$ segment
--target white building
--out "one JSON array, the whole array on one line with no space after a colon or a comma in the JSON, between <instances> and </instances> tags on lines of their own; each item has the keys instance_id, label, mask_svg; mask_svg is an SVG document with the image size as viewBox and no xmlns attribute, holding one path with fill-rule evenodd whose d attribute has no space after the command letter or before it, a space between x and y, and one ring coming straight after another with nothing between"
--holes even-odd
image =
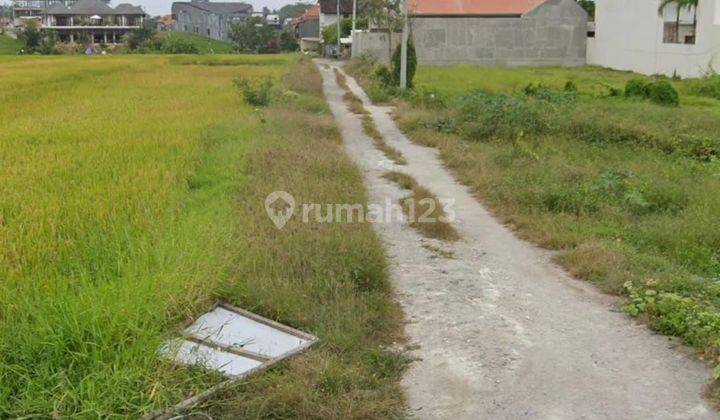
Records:
<instances>
[{"instance_id":1,"label":"white building","mask_svg":"<svg viewBox=\"0 0 720 420\"><path fill-rule=\"evenodd\" d=\"M707 73L710 68L720 72L720 0L700 0L697 10L681 10L679 29L676 24L677 14L675 5L670 5L661 17L658 12L660 0L595 0L596 6L595 38L588 38L587 51L587 63L620 70L629 70L648 75L661 74L668 76L699 77Z\"/></svg>"}]
</instances>

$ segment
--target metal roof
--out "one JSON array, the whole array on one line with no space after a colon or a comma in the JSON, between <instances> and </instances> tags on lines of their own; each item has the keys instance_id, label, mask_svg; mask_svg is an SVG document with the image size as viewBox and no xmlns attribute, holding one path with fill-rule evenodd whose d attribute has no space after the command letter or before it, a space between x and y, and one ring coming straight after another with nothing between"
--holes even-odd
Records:
<instances>
[{"instance_id":1,"label":"metal roof","mask_svg":"<svg viewBox=\"0 0 720 420\"><path fill-rule=\"evenodd\" d=\"M409 4L413 14L417 16L517 16L522 15L534 9L538 6L546 2L548 0L410 0Z\"/></svg>"},{"instance_id":2,"label":"metal roof","mask_svg":"<svg viewBox=\"0 0 720 420\"><path fill-rule=\"evenodd\" d=\"M176 8L188 7L192 7L212 13L224 14L227 13L252 13L252 5L240 2L220 2L198 1L193 1L189 2L174 2L171 9L176 10Z\"/></svg>"}]
</instances>

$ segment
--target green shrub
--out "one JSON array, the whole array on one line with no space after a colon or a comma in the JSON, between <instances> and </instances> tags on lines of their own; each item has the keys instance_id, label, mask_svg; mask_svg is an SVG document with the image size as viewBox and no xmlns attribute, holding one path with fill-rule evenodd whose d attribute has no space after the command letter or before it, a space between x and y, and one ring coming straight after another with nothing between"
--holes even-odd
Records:
<instances>
[{"instance_id":1,"label":"green shrub","mask_svg":"<svg viewBox=\"0 0 720 420\"><path fill-rule=\"evenodd\" d=\"M657 104L671 106L679 106L679 97L678 93L668 81L664 80L659 80L648 84L648 99Z\"/></svg>"},{"instance_id":2,"label":"green shrub","mask_svg":"<svg viewBox=\"0 0 720 420\"><path fill-rule=\"evenodd\" d=\"M241 92L245 101L252 106L261 107L267 106L270 102L271 96L271 90L273 85L272 80L268 78L262 81L241 78L234 80L234 84Z\"/></svg>"},{"instance_id":3,"label":"green shrub","mask_svg":"<svg viewBox=\"0 0 720 420\"><path fill-rule=\"evenodd\" d=\"M389 87L395 85L395 79L391 70L385 65L379 64L375 69L373 76L373 78L385 87Z\"/></svg>"},{"instance_id":4,"label":"green shrub","mask_svg":"<svg viewBox=\"0 0 720 420\"><path fill-rule=\"evenodd\" d=\"M677 92L669 82L665 80L649 81L639 78L633 78L626 83L625 92L625 96L630 97L639 97L651 100L653 102L662 105L675 106L679 106L679 96Z\"/></svg>"},{"instance_id":5,"label":"green shrub","mask_svg":"<svg viewBox=\"0 0 720 420\"><path fill-rule=\"evenodd\" d=\"M689 92L696 95L718 99L720 99L720 75L711 75L704 78L690 81L686 81Z\"/></svg>"},{"instance_id":6,"label":"green shrub","mask_svg":"<svg viewBox=\"0 0 720 420\"><path fill-rule=\"evenodd\" d=\"M567 85L565 91L557 91L541 83L535 84L531 83L524 88L524 92L526 96L531 97L548 102L558 104L569 102L572 102L575 98L575 92L567 89Z\"/></svg>"},{"instance_id":7,"label":"green shrub","mask_svg":"<svg viewBox=\"0 0 720 420\"><path fill-rule=\"evenodd\" d=\"M649 82L644 79L638 78L634 78L629 80L626 84L625 89L625 96L630 97L636 97L647 98L649 94L649 90L648 88Z\"/></svg>"},{"instance_id":8,"label":"green shrub","mask_svg":"<svg viewBox=\"0 0 720 420\"><path fill-rule=\"evenodd\" d=\"M513 96L489 94L478 91L459 98L459 108L461 121L460 130L463 136L472 140L484 140L495 138L514 140L521 136L529 134L541 134L549 130L548 119L544 112L552 112L553 108L538 102L532 103L524 96Z\"/></svg>"},{"instance_id":9,"label":"green shrub","mask_svg":"<svg viewBox=\"0 0 720 420\"><path fill-rule=\"evenodd\" d=\"M163 52L169 54L198 54L199 52L197 45L188 39L177 37L167 37L162 43L160 49Z\"/></svg>"}]
</instances>

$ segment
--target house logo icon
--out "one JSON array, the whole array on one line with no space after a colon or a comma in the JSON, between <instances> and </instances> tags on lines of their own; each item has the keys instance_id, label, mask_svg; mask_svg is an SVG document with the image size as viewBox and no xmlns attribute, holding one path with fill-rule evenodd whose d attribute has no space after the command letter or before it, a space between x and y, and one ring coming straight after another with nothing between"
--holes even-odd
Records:
<instances>
[{"instance_id":1,"label":"house logo icon","mask_svg":"<svg viewBox=\"0 0 720 420\"><path fill-rule=\"evenodd\" d=\"M268 215L278 229L282 229L291 218L295 210L295 201L292 195L284 191L274 191L266 197L265 204L265 208Z\"/></svg>"}]
</instances>

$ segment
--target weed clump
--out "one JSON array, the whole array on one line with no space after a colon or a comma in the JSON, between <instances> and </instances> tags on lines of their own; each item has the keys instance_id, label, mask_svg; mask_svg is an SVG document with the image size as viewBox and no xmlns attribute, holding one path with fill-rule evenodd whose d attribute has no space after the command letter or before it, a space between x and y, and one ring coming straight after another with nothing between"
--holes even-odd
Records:
<instances>
[{"instance_id":1,"label":"weed clump","mask_svg":"<svg viewBox=\"0 0 720 420\"><path fill-rule=\"evenodd\" d=\"M625 97L637 97L649 100L659 105L674 106L679 106L679 94L667 80L647 81L640 78L633 78L626 83L625 92Z\"/></svg>"},{"instance_id":2,"label":"weed clump","mask_svg":"<svg viewBox=\"0 0 720 420\"><path fill-rule=\"evenodd\" d=\"M269 77L261 81L257 80L250 80L243 78L234 79L234 84L240 91L246 103L256 107L264 107L269 105L271 98L271 90L273 86L273 82Z\"/></svg>"},{"instance_id":3,"label":"weed clump","mask_svg":"<svg viewBox=\"0 0 720 420\"><path fill-rule=\"evenodd\" d=\"M657 104L669 106L679 106L679 94L668 81L663 80L659 80L648 85L648 99Z\"/></svg>"},{"instance_id":4,"label":"weed clump","mask_svg":"<svg viewBox=\"0 0 720 420\"><path fill-rule=\"evenodd\" d=\"M638 78L634 78L629 80L626 84L624 93L626 97L634 97L647 98L649 94L649 90L648 88L649 82L644 79Z\"/></svg>"},{"instance_id":5,"label":"weed clump","mask_svg":"<svg viewBox=\"0 0 720 420\"><path fill-rule=\"evenodd\" d=\"M451 224L445 212L443 203L431 192L417 183L415 179L408 175L400 172L390 172L384 175L384 178L396 183L402 188L411 192L410 195L400 200L403 210L409 219L409 225L418 231L427 238L449 241L457 241L461 237Z\"/></svg>"}]
</instances>

